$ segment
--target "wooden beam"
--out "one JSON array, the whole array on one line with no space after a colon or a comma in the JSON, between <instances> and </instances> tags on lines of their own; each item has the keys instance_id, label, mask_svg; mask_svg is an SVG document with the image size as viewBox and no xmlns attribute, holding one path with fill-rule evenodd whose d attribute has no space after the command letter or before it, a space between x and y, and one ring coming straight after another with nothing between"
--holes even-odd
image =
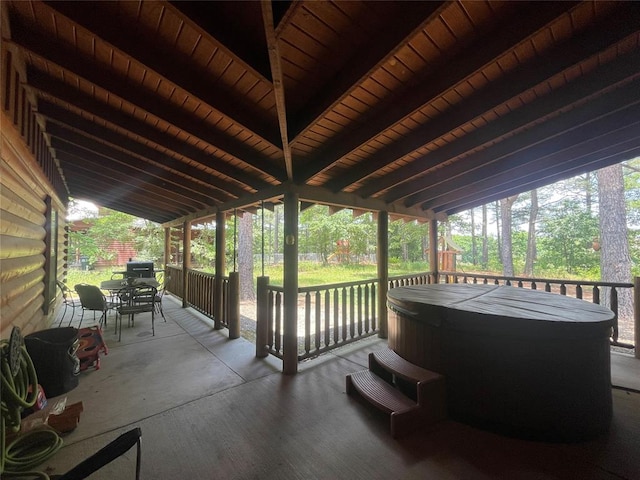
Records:
<instances>
[{"instance_id":1,"label":"wooden beam","mask_svg":"<svg viewBox=\"0 0 640 480\"><path fill-rule=\"evenodd\" d=\"M403 136L402 142L394 142L381 149L325 185L330 190L340 190L373 174L391 161L400 159L433 142L455 129L460 128L521 94L532 91L542 83L603 50L613 43L628 35L632 28L630 23L629 28L621 31L612 29L606 34L596 35L592 29L570 41L558 46L553 52L511 72L502 79L487 86L480 94L452 107L432 121L426 123ZM555 90L533 102L496 119L481 129L487 137L478 138L477 144L481 145L491 140L545 116L556 110L568 107L635 74L638 70L638 52L605 64L584 77L580 77L563 88ZM357 190L358 195L369 196L407 180L424 170L425 163L419 157L382 179L376 178ZM459 140L466 141L466 135ZM430 159L426 165L433 165Z\"/></svg>"},{"instance_id":2,"label":"wooden beam","mask_svg":"<svg viewBox=\"0 0 640 480\"><path fill-rule=\"evenodd\" d=\"M387 298L389 280L389 230L388 232L389 217L386 211L380 211L377 216L377 244L376 253L377 273L379 281L378 284L378 295L377 302L379 323L378 328L378 338L388 338L388 321Z\"/></svg>"},{"instance_id":3,"label":"wooden beam","mask_svg":"<svg viewBox=\"0 0 640 480\"><path fill-rule=\"evenodd\" d=\"M275 96L278 121L282 143L282 149L287 177L288 181L293 179L293 169L291 151L288 138L287 117L283 75L278 40L275 33L272 5L271 0L261 0L262 12L271 69L271 73L273 86L273 92Z\"/></svg>"},{"instance_id":4,"label":"wooden beam","mask_svg":"<svg viewBox=\"0 0 640 480\"><path fill-rule=\"evenodd\" d=\"M381 178L375 178L354 192L366 197L391 188L384 196L386 201L393 202L403 197L422 181L415 176L423 174L430 169L461 155L508 136L541 118L547 117L585 99L593 96L611 87L630 78L640 70L640 53L634 52L611 62L588 75L575 81L563 88L557 89L529 104L498 118L486 125L468 133L462 137L422 156L416 158L410 163ZM436 125L429 124L435 131L439 131L441 124L447 129L453 129L455 125L460 125L470 118L465 112L475 115L480 111L490 108L491 103L479 105L485 98L498 99L496 92L509 91L509 84L522 84L528 78L537 79L532 70L526 67L521 73L527 73L526 78L521 78L519 73L516 78L509 76L506 83L500 82L495 88L489 87L487 94L464 104L443 115ZM434 138L422 127L415 131L421 133L423 141L430 141ZM455 116L460 116L460 121L455 120ZM407 138L408 143L412 143L412 138ZM376 158L370 158L374 163Z\"/></svg>"},{"instance_id":5,"label":"wooden beam","mask_svg":"<svg viewBox=\"0 0 640 480\"><path fill-rule=\"evenodd\" d=\"M253 169L241 169L190 144L157 129L133 117L129 116L82 93L39 70L29 69L29 83L27 88L33 89L60 100L61 104L67 104L118 127L124 129L141 138L194 161L216 171L225 176L235 179L256 190L270 185L256 176L259 172ZM92 123L72 112L51 102L41 98L38 107L39 112L56 119L63 123L88 132L92 131Z\"/></svg>"},{"instance_id":6,"label":"wooden beam","mask_svg":"<svg viewBox=\"0 0 640 480\"><path fill-rule=\"evenodd\" d=\"M568 2L556 2L548 4L548 8L540 9L538 5L527 6L524 10L518 10L516 17L507 19L496 27L500 32L489 32L482 41L482 48L465 49L461 55L447 61L446 68L428 68L421 78L415 78L412 82L412 86L380 103L356 131L350 130L341 135L334 136L333 141L317 151L306 162L307 167L297 172L296 181L300 182L308 180L328 168L347 154L367 143L380 133L387 130L450 89L500 56L514 44L524 40L562 13L571 8L575 4Z\"/></svg>"},{"instance_id":7,"label":"wooden beam","mask_svg":"<svg viewBox=\"0 0 640 480\"><path fill-rule=\"evenodd\" d=\"M139 179L142 183L139 187L144 190L144 183L172 188L187 195L191 195L192 200L202 201L205 205L215 201L220 201L216 197L216 192L210 189L205 185L179 178L162 168L146 164L137 158L107 146L81 145L77 138L75 144L68 141L61 137L53 137L51 141L52 148L72 154L80 158L94 158L100 167L107 168L107 165L115 163L113 170L122 172Z\"/></svg>"},{"instance_id":8,"label":"wooden beam","mask_svg":"<svg viewBox=\"0 0 640 480\"><path fill-rule=\"evenodd\" d=\"M640 109L640 79L623 88L576 108L505 140L453 164L447 168L433 173L427 179L427 188L406 198L404 202L405 206L413 206L427 202L444 194L469 186L506 170L512 170L526 163L539 161L551 152L561 150L576 143L582 143L594 137L631 124L636 120L633 116ZM563 170L563 163L556 163L556 168Z\"/></svg>"},{"instance_id":9,"label":"wooden beam","mask_svg":"<svg viewBox=\"0 0 640 480\"><path fill-rule=\"evenodd\" d=\"M398 5L395 16L387 19L387 26L371 38L370 43L354 52L354 56L345 66L344 70L334 77L323 89L322 94L317 97L290 121L292 126L291 143L295 144L319 119L324 117L353 90L354 85L358 85L397 53L412 37L435 17L439 15L447 6L446 2L430 1L417 1L413 2L403 2ZM305 2L296 2L301 4Z\"/></svg>"},{"instance_id":10,"label":"wooden beam","mask_svg":"<svg viewBox=\"0 0 640 480\"><path fill-rule=\"evenodd\" d=\"M222 319L224 315L224 279L226 272L226 230L225 226L226 222L226 217L223 211L216 212L215 249L215 279L216 279L214 296L214 306L215 310L214 317L214 328L219 329L223 328Z\"/></svg>"},{"instance_id":11,"label":"wooden beam","mask_svg":"<svg viewBox=\"0 0 640 480\"><path fill-rule=\"evenodd\" d=\"M279 148L279 139L277 133L262 120L263 114L236 92L226 88L214 78L208 78L201 69L196 70L188 57L182 54L176 54L174 46L163 44L163 38L153 36L153 41L125 25L118 29L112 28L99 14L100 5L89 2L77 2L71 3L54 1L44 2L52 11L64 16L77 24L76 28L85 29L99 40L105 42L119 50L133 61L165 78L169 82L188 92L228 118L229 121L249 130L275 148ZM202 28L197 28L198 22L207 22L216 21L217 26L226 25L225 29L217 30L221 32L231 29L229 23L218 15L203 18L202 14L196 18L184 18L185 21L201 32L205 33ZM182 2L164 7L172 9L179 15L188 7L179 7ZM203 2L198 5L199 9L206 7L214 2ZM261 74L258 79L265 82ZM243 36L251 33L243 31ZM207 31L208 38L213 38ZM250 8L247 4L242 8Z\"/></svg>"},{"instance_id":12,"label":"wooden beam","mask_svg":"<svg viewBox=\"0 0 640 480\"><path fill-rule=\"evenodd\" d=\"M281 180L283 179L283 171L274 165L271 159L238 139L218 131L205 123L200 119L153 93L128 81L112 70L89 60L76 54L75 50L16 23L13 27L11 42L35 55L48 61L133 105L223 151L258 170Z\"/></svg>"},{"instance_id":13,"label":"wooden beam","mask_svg":"<svg viewBox=\"0 0 640 480\"><path fill-rule=\"evenodd\" d=\"M214 176L194 167L185 164L172 157L133 141L127 137L94 124L87 128L87 133L110 143L104 143L93 138L53 123L49 122L47 126L48 134L110 158L144 158L144 162L148 164L148 169L152 172L174 181L178 184L192 185L197 190L220 201L228 201L249 192L217 178L214 185L212 181Z\"/></svg>"}]
</instances>

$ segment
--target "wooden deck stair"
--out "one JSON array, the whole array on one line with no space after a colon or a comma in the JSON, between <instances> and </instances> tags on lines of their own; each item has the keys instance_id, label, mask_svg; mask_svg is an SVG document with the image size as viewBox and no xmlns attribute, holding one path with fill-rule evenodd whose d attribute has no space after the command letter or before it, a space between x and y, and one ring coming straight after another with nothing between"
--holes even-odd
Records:
<instances>
[{"instance_id":1,"label":"wooden deck stair","mask_svg":"<svg viewBox=\"0 0 640 480\"><path fill-rule=\"evenodd\" d=\"M429 425L446 418L445 382L443 376L410 363L390 349L385 349L369 354L369 369L346 375L346 391L350 396L356 392L369 403L378 409L390 415L391 433L392 437L397 438L421 426Z\"/></svg>"}]
</instances>

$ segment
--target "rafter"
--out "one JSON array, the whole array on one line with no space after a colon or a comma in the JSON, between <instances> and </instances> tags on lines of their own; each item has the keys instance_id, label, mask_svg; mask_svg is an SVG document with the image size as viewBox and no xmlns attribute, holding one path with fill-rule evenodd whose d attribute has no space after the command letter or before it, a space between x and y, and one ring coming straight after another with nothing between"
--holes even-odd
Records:
<instances>
[{"instance_id":1,"label":"rafter","mask_svg":"<svg viewBox=\"0 0 640 480\"><path fill-rule=\"evenodd\" d=\"M607 30L602 35L596 30L591 30L560 46L547 56L514 71L464 103L452 108L433 121L427 123L405 136L404 141L381 149L367 159L366 163L343 173L340 177L325 185L332 190L339 190L374 173L392 160L399 159L432 142L513 98L534 88L551 77L558 75L580 63L584 59L595 55L631 33L632 27ZM574 87L570 85L563 94L552 91L548 94L555 98L555 108L560 109L580 100L579 92L589 96L586 90L593 90L588 83L596 81L601 89L608 87L607 80L612 84L637 71L637 64L628 66L624 63L628 61L637 62L637 57L633 55L630 59L616 60L614 65L602 67L595 75L589 75L589 80L576 80L581 86ZM545 113L526 105L517 110L523 112L507 115L511 117L521 115L531 121ZM419 160L415 160L405 168L404 180L416 175L411 171L425 166ZM395 172L382 183L373 182L369 187L381 190L388 187L400 173ZM502 125L509 129L504 120L506 116L491 123L490 131L498 131ZM371 189L366 187L360 192L364 195L372 194ZM510 129L516 128L518 124L512 124Z\"/></svg>"},{"instance_id":2,"label":"rafter","mask_svg":"<svg viewBox=\"0 0 640 480\"><path fill-rule=\"evenodd\" d=\"M271 69L271 74L273 81L274 94L276 99L276 106L280 131L285 168L288 180L293 179L293 169L291 151L287 123L287 116L284 86L284 82L278 42L275 32L272 4L270 0L261 0L262 13Z\"/></svg>"},{"instance_id":3,"label":"rafter","mask_svg":"<svg viewBox=\"0 0 640 480\"><path fill-rule=\"evenodd\" d=\"M461 54L447 62L446 67L441 69L433 68L426 71L421 78L414 79L410 88L405 88L383 102L363 121L357 129L335 137L327 146L319 150L312 158L307 160L307 167L299 171L298 181L306 181L321 172L348 154L399 122L449 89L500 56L512 45L522 41L562 13L571 8L575 4L568 2L553 2L541 12L539 6L531 6L527 8L537 11L535 16L520 12L517 17L508 19L504 25L500 25L500 34L496 36L495 31L488 34L482 43L482 48L466 50Z\"/></svg>"},{"instance_id":4,"label":"rafter","mask_svg":"<svg viewBox=\"0 0 640 480\"><path fill-rule=\"evenodd\" d=\"M185 56L175 53L169 48L164 48L162 40L157 38L151 43L138 33L127 28L113 29L95 14L95 5L90 2L77 2L71 3L55 1L44 2L51 9L60 13L85 29L99 41L106 42L145 68L153 71L175 85L204 102L236 124L241 125L276 148L280 148L279 143L278 132L267 126L265 120L261 120L261 112L257 111L242 97L227 89L214 79L207 78L206 72L196 68Z\"/></svg>"},{"instance_id":5,"label":"rafter","mask_svg":"<svg viewBox=\"0 0 640 480\"><path fill-rule=\"evenodd\" d=\"M64 104L72 105L81 110L127 130L133 134L174 152L184 156L233 179L240 180L253 189L258 189L266 187L268 183L252 175L249 171L240 169L220 159L206 153L192 145L160 131L137 119L126 115L110 106L103 104L84 94L76 91L67 85L37 70L29 69L30 79L29 88L48 95L60 100ZM88 131L92 130L92 125L79 117L49 102L41 100L40 104L45 105L40 110L46 109L62 121L72 124L82 123L78 128ZM79 119L75 122L72 118Z\"/></svg>"},{"instance_id":6,"label":"rafter","mask_svg":"<svg viewBox=\"0 0 640 480\"><path fill-rule=\"evenodd\" d=\"M12 29L12 42L29 51L33 54L93 84L97 87L113 95L186 132L250 165L254 168L276 178L282 178L283 174L281 170L274 166L272 160L233 137L226 136L205 125L202 121L173 104L142 88L129 82L117 73L98 65L79 55L67 46L43 37L40 33L20 25Z\"/></svg>"}]
</instances>

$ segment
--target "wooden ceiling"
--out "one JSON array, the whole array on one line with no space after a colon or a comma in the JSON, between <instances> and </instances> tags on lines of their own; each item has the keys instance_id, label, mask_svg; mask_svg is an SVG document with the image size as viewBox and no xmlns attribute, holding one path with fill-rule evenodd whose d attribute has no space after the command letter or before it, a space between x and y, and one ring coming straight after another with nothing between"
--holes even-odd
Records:
<instances>
[{"instance_id":1,"label":"wooden ceiling","mask_svg":"<svg viewBox=\"0 0 640 480\"><path fill-rule=\"evenodd\" d=\"M325 1L265 2L122 1L78 2L4 1L9 20L2 37L26 64L26 88L37 97L37 114L68 185L69 195L165 224L278 199L286 189L296 189L301 200L426 218L454 213L640 155L640 2L568 2L481 1L445 2Z\"/></svg>"}]
</instances>

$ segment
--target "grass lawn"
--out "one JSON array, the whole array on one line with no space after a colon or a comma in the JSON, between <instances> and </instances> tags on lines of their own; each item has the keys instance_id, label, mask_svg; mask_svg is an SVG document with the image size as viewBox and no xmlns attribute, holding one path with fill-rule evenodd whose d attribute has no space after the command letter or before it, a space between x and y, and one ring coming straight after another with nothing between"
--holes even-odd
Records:
<instances>
[{"instance_id":1,"label":"grass lawn","mask_svg":"<svg viewBox=\"0 0 640 480\"><path fill-rule=\"evenodd\" d=\"M299 262L299 286L311 286L373 279L377 277L377 265L367 264L353 265L339 264L324 265L314 262ZM102 281L110 279L113 271L125 270L126 266L109 268L108 270L69 270L66 283L71 288L80 283L87 283L99 286ZM402 264L398 263L389 265L389 275L393 276L424 272L428 271L428 264L414 263ZM265 275L270 276L270 284L283 285L283 264L265 265ZM261 266L254 266L254 276L261 275Z\"/></svg>"}]
</instances>

